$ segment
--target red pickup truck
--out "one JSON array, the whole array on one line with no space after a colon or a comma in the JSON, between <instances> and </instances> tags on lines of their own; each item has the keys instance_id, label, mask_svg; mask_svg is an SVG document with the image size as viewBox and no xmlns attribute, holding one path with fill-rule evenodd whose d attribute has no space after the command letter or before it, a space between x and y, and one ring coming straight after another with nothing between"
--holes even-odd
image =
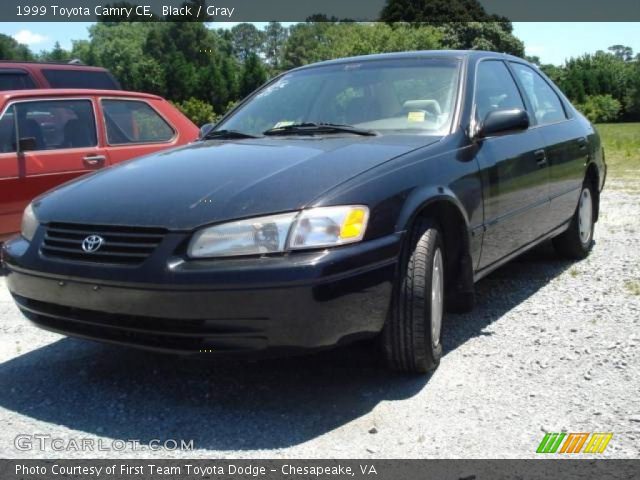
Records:
<instances>
[{"instance_id":1,"label":"red pickup truck","mask_svg":"<svg viewBox=\"0 0 640 480\"><path fill-rule=\"evenodd\" d=\"M0 92L0 243L20 230L20 221L23 210L34 197L62 183L84 174L142 155L188 143L198 138L199 129L169 102L155 95L113 90L67 89L39 89Z\"/></svg>"},{"instance_id":2,"label":"red pickup truck","mask_svg":"<svg viewBox=\"0 0 640 480\"><path fill-rule=\"evenodd\" d=\"M107 69L101 67L87 66L75 60L68 63L48 62L28 62L0 61L0 91L13 90L59 88L87 88L107 90L121 90L120 84Z\"/></svg>"}]
</instances>

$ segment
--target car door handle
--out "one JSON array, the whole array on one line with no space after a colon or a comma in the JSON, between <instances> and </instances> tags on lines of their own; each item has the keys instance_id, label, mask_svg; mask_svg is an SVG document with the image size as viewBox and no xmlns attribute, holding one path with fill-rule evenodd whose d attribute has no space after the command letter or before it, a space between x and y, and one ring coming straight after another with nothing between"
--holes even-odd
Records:
<instances>
[{"instance_id":1,"label":"car door handle","mask_svg":"<svg viewBox=\"0 0 640 480\"><path fill-rule=\"evenodd\" d=\"M544 167L547 163L547 158L546 153L544 149L539 149L534 152L534 156L539 167Z\"/></svg>"},{"instance_id":2,"label":"car door handle","mask_svg":"<svg viewBox=\"0 0 640 480\"><path fill-rule=\"evenodd\" d=\"M90 155L83 158L83 162L88 166L92 167L101 166L105 163L106 159L106 157L102 155Z\"/></svg>"}]
</instances>

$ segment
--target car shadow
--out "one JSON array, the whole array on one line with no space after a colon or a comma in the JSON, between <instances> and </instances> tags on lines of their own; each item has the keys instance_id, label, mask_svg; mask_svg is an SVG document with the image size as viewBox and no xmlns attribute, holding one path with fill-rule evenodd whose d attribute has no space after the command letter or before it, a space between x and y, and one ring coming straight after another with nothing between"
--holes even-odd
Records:
<instances>
[{"instance_id":1,"label":"car shadow","mask_svg":"<svg viewBox=\"0 0 640 480\"><path fill-rule=\"evenodd\" d=\"M237 359L202 360L153 354L73 339L65 338L0 364L0 407L34 419L86 433L114 439L148 441L155 439L193 440L197 449L229 450L278 449L300 444L324 434L366 414L382 401L410 398L428 386L430 377L403 375L387 371L380 363L370 342L307 356L256 361ZM478 283L478 305L472 314L449 315L444 332L445 355L472 338L484 334L486 327L533 294L572 264L560 260L544 246L505 267Z\"/></svg>"},{"instance_id":2,"label":"car shadow","mask_svg":"<svg viewBox=\"0 0 640 480\"><path fill-rule=\"evenodd\" d=\"M462 344L471 338L482 335L491 335L485 330L495 321L533 295L550 281L572 266L573 262L559 257L552 245L550 240L529 251L501 267L483 279L476 283L476 305L472 312L464 314L448 314L446 321L443 325L443 349L445 354Z\"/></svg>"},{"instance_id":3,"label":"car shadow","mask_svg":"<svg viewBox=\"0 0 640 480\"><path fill-rule=\"evenodd\" d=\"M3 242L0 242L0 277L1 277L5 276L8 272L4 265L2 261L2 252Z\"/></svg>"}]
</instances>

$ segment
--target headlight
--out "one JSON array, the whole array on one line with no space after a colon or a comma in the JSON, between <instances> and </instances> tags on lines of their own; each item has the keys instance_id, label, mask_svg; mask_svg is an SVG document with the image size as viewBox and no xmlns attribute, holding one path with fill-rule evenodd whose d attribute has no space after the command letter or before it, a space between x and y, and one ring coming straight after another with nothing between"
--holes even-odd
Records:
<instances>
[{"instance_id":1,"label":"headlight","mask_svg":"<svg viewBox=\"0 0 640 480\"><path fill-rule=\"evenodd\" d=\"M26 208L23 214L21 228L21 235L30 242L33 238L38 226L38 221L36 217L31 202Z\"/></svg>"},{"instance_id":2,"label":"headlight","mask_svg":"<svg viewBox=\"0 0 640 480\"><path fill-rule=\"evenodd\" d=\"M251 219L206 228L196 233L189 246L188 255L195 258L210 257L222 257L244 255L253 255L284 251L289 230L298 212L285 214Z\"/></svg>"},{"instance_id":3,"label":"headlight","mask_svg":"<svg viewBox=\"0 0 640 480\"><path fill-rule=\"evenodd\" d=\"M363 206L320 207L303 211L238 221L206 228L196 233L190 243L187 253L191 258L225 257L283 252L289 249L302 249L341 245L361 241L366 229L369 213L368 207Z\"/></svg>"},{"instance_id":4,"label":"headlight","mask_svg":"<svg viewBox=\"0 0 640 480\"><path fill-rule=\"evenodd\" d=\"M361 241L364 235L368 221L369 211L366 206L341 206L318 208L302 211L297 220L290 238L290 248L299 249L341 245Z\"/></svg>"}]
</instances>

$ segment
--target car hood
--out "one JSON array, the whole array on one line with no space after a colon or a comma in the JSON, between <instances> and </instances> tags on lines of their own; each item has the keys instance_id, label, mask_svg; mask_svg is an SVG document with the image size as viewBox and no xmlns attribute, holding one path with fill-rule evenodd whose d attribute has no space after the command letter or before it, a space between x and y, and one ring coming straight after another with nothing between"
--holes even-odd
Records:
<instances>
[{"instance_id":1,"label":"car hood","mask_svg":"<svg viewBox=\"0 0 640 480\"><path fill-rule=\"evenodd\" d=\"M336 136L328 137L265 138L236 141L215 141L199 142L183 147L154 154L118 165L53 190L35 202L35 209L40 222L66 222L99 225L121 225L162 227L174 230L192 229L199 226L228 220L300 209L341 183L384 162L415 149L437 142L439 137L389 135L373 137Z\"/></svg>"}]
</instances>

